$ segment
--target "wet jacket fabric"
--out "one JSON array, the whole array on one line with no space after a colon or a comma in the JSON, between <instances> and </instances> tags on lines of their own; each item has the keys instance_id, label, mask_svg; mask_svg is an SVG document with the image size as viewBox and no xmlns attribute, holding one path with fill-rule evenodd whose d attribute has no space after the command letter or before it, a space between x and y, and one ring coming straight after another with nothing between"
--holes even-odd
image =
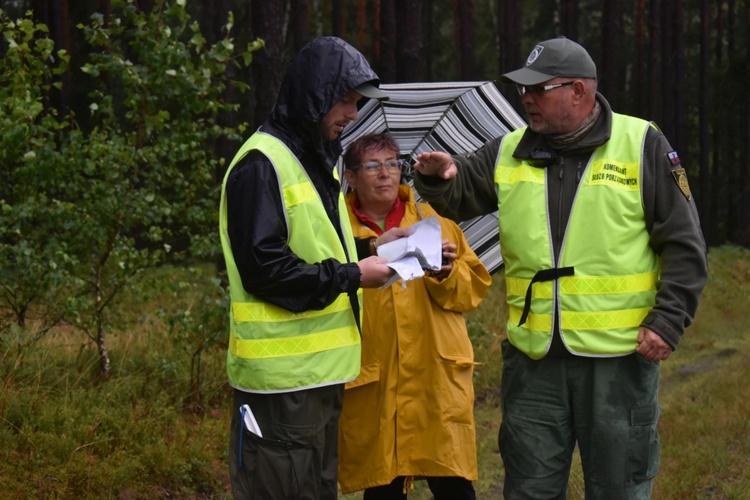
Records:
<instances>
[{"instance_id":1,"label":"wet jacket fabric","mask_svg":"<svg viewBox=\"0 0 750 500\"><path fill-rule=\"evenodd\" d=\"M290 230L285 219L279 181L270 159L256 150L241 159L233 169L226 183L228 230L235 262L246 291L267 302L293 312L324 309L345 293L351 297L352 308L356 309L356 293L360 283L360 271L356 263L343 263L333 257L319 262L306 262L294 253L287 244ZM320 128L321 120L337 102L355 87L365 82L380 82L361 54L340 39L333 37L320 37L307 45L291 64L282 83L279 96L268 120L259 129L277 138L290 150L303 166L342 242L344 238L341 228L338 201L341 187L333 172L342 149L340 141L322 142Z\"/></svg>"},{"instance_id":2,"label":"wet jacket fabric","mask_svg":"<svg viewBox=\"0 0 750 500\"><path fill-rule=\"evenodd\" d=\"M229 347L227 355L227 369L230 385L245 391L269 393L295 391L350 381L359 373L360 335L347 295L342 293L334 303L320 311L314 310L296 313L265 302L245 291L233 257L227 231L226 197L223 185L220 212L220 233L229 282L231 302L229 310ZM292 251L307 262L317 262L332 257L342 262L350 262L348 254L356 258L356 248L348 218L340 221L345 237L345 245L341 242L336 229L330 222L320 200L301 165L281 141L268 134L256 131L235 156L240 158L249 151L260 151L272 161L282 187L285 216L291 229L288 244ZM344 196L340 193L339 206L343 217L347 214ZM229 176L236 162L232 161L225 178ZM358 299L361 307L361 290Z\"/></svg>"},{"instance_id":3,"label":"wet jacket fabric","mask_svg":"<svg viewBox=\"0 0 750 500\"><path fill-rule=\"evenodd\" d=\"M295 227L285 219L280 182L271 160L262 153L255 151L240 159L226 179L226 197L227 229L231 250L244 291L263 302L294 313L308 313L322 310L345 296L351 311L351 324L360 316L356 293L360 283L360 274L355 255L347 255L347 263L332 257L308 262L295 253L288 243ZM235 389L235 403L247 403L256 407L263 438L254 439L249 431L238 432L242 426L238 407L233 410L230 443L230 474L234 498L245 498L336 498L337 425L344 384L337 384L283 393L259 394ZM271 115L259 130L281 141L298 161L320 200L320 206L342 248L346 248L342 220L346 216L339 207L340 185L333 172L341 150L340 140L323 142L320 126L325 115L354 88L365 82L379 83L376 75L359 52L341 39L333 37L319 37L307 44L297 55L288 68ZM236 439L243 435L247 438L240 444Z\"/></svg>"},{"instance_id":4,"label":"wet jacket fabric","mask_svg":"<svg viewBox=\"0 0 750 500\"><path fill-rule=\"evenodd\" d=\"M692 322L701 292L707 279L707 256L696 208L688 187L684 193L680 186L680 162L663 133L655 127L650 127L643 144L642 171L642 200L650 247L660 256L661 264L655 303L641 323L659 335L674 349L679 342L684 331ZM597 94L602 111L595 125L581 140L558 151L552 150L544 137L528 128L512 156L529 161L535 167L546 170L549 219L554 257L558 259L578 184L596 148L610 139L612 127L612 111L604 96ZM495 211L498 206L498 196L494 181L494 172L502 137L490 142L474 153L453 158L460 174L449 181L416 173L415 188L442 215L455 220L467 220L475 216ZM548 355L564 356L569 355L556 330ZM544 161L532 158L532 151L536 158L549 154L552 160Z\"/></svg>"},{"instance_id":5,"label":"wet jacket fabric","mask_svg":"<svg viewBox=\"0 0 750 500\"><path fill-rule=\"evenodd\" d=\"M365 289L362 349L362 369L358 378L346 386L343 409L339 424L339 482L344 493L390 483L397 476L460 476L470 480L477 479L475 432L473 412L474 393L472 380L474 357L463 314L474 309L480 302L491 284L491 277L468 244L459 227L451 221L439 217L443 238L456 243L458 256L449 275L442 280L427 276L404 283L401 279L386 289ZM399 195L407 206L400 228L437 214L428 204L416 203L410 186L401 185ZM355 238L369 239L378 235L358 220L351 208L353 193L347 199Z\"/></svg>"}]
</instances>

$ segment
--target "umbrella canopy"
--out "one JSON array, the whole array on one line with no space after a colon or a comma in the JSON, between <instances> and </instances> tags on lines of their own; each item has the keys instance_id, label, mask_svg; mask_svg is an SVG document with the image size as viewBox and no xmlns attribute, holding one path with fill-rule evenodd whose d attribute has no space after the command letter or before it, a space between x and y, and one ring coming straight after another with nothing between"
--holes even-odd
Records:
<instances>
[{"instance_id":1,"label":"umbrella canopy","mask_svg":"<svg viewBox=\"0 0 750 500\"><path fill-rule=\"evenodd\" d=\"M388 132L398 141L401 148L401 158L405 161L404 174L410 184L413 176L413 166L419 153L427 151L442 151L452 154L472 153L490 140L507 133L526 124L500 93L492 81L470 82L384 84L380 86L391 98L386 101L368 100L359 112L359 118L346 127L341 143L345 149L357 138L368 133ZM497 271L503 264L498 237L497 212L459 223L469 243L491 274Z\"/></svg>"}]
</instances>

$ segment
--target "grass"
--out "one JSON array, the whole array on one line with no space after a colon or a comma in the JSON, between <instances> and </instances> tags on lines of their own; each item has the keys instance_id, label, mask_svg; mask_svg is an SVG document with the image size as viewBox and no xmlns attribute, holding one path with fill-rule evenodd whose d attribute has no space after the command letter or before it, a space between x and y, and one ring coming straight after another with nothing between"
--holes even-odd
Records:
<instances>
[{"instance_id":1,"label":"grass","mask_svg":"<svg viewBox=\"0 0 750 500\"><path fill-rule=\"evenodd\" d=\"M118 498L129 499L152 498L230 499L226 455L231 390L226 384L224 366L225 344L210 348L201 356L200 404L196 405L195 386L191 386L191 351L156 312L167 303L175 307L197 303L201 288L173 287L181 271L167 270L153 279L153 294L122 299L117 327L108 333L113 375L104 381L95 348L73 329L62 326L21 352L8 334L0 339L0 498ZM687 331L679 348L662 367L660 436L662 441L662 467L653 492L656 499L750 499L750 385L750 316L750 251L725 246L710 252L711 276L693 326ZM497 448L497 434L501 418L498 390L502 365L499 344L504 335L503 280L499 275L483 305L466 317L479 366L475 374L477 438L480 472L475 487L481 500L502 498L503 466ZM582 475L577 460L571 473L569 498L583 498ZM431 498L425 482L419 481L410 495L413 500ZM33 321L26 331L14 335L34 336ZM360 494L349 494L343 500L362 498Z\"/></svg>"}]
</instances>

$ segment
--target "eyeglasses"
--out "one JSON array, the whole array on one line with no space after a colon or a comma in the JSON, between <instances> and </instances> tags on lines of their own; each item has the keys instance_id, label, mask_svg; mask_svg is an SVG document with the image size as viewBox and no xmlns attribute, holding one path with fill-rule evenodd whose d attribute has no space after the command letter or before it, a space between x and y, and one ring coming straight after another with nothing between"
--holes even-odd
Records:
<instances>
[{"instance_id":1,"label":"eyeglasses","mask_svg":"<svg viewBox=\"0 0 750 500\"><path fill-rule=\"evenodd\" d=\"M517 84L516 87L519 95L524 96L528 93L537 96L541 95L545 92L554 89L573 84L576 81L568 81L568 82L552 84L548 85L542 85L528 86Z\"/></svg>"},{"instance_id":2,"label":"eyeglasses","mask_svg":"<svg viewBox=\"0 0 750 500\"><path fill-rule=\"evenodd\" d=\"M367 173L376 174L380 172L382 167L385 166L388 173L392 173L399 172L403 163L403 160L389 160L385 162L375 161L369 162L365 162L359 165L354 166L351 170L356 170L362 167Z\"/></svg>"}]
</instances>

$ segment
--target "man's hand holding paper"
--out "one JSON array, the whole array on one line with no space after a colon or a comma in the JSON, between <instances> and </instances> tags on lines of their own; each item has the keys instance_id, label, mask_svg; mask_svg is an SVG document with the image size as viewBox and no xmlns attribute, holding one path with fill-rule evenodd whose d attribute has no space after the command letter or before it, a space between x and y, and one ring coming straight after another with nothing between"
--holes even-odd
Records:
<instances>
[{"instance_id":1,"label":"man's hand holding paper","mask_svg":"<svg viewBox=\"0 0 750 500\"><path fill-rule=\"evenodd\" d=\"M389 286L400 278L406 281L424 276L424 270L440 271L442 267L443 245L441 228L437 218L433 216L418 222L409 228L411 234L399 239L378 246L377 253L388 261L387 265L397 273L383 286Z\"/></svg>"}]
</instances>

